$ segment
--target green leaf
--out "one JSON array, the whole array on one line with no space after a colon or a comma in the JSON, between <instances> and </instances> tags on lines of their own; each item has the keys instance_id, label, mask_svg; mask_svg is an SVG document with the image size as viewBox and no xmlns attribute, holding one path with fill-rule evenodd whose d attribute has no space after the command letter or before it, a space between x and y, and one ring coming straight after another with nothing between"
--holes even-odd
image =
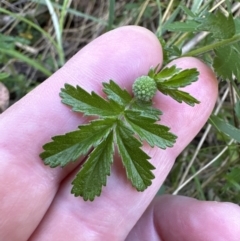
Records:
<instances>
[{"instance_id":1,"label":"green leaf","mask_svg":"<svg viewBox=\"0 0 240 241\"><path fill-rule=\"evenodd\" d=\"M239 191L240 191L240 187L239 182L240 184L240 168L238 167L234 167L230 172L225 175L226 181L227 179L227 184L225 186L226 189L228 189L232 187L234 187Z\"/></svg>"},{"instance_id":2,"label":"green leaf","mask_svg":"<svg viewBox=\"0 0 240 241\"><path fill-rule=\"evenodd\" d=\"M112 119L105 119L103 120L98 120L90 122L90 124L79 126L80 129L60 136L56 136L52 138L52 142L48 143L43 146L44 152L39 155L44 161L45 164L51 167L62 166L62 167L69 163L70 161L74 161L82 155L87 154L91 148L96 146L107 136L116 120Z\"/></svg>"},{"instance_id":3,"label":"green leaf","mask_svg":"<svg viewBox=\"0 0 240 241\"><path fill-rule=\"evenodd\" d=\"M13 49L15 48L16 41L17 42L21 43L25 45L29 45L30 43L31 42L27 40L27 39L19 37L7 35L5 35L1 33L0 34L0 48L4 48Z\"/></svg>"},{"instance_id":4,"label":"green leaf","mask_svg":"<svg viewBox=\"0 0 240 241\"><path fill-rule=\"evenodd\" d=\"M235 18L234 21L235 26L236 30L236 34L239 34L240 32L240 19L239 18Z\"/></svg>"},{"instance_id":5,"label":"green leaf","mask_svg":"<svg viewBox=\"0 0 240 241\"><path fill-rule=\"evenodd\" d=\"M159 73L154 76L154 79L158 82L162 82L166 80L167 80L181 71L181 69L176 67L176 65L174 65L170 67L166 67L159 72Z\"/></svg>"},{"instance_id":6,"label":"green leaf","mask_svg":"<svg viewBox=\"0 0 240 241\"><path fill-rule=\"evenodd\" d=\"M194 69L186 69L181 71L176 74L174 74L167 79L162 79L164 80L159 79L157 82L157 84L160 88L164 87L163 88L175 89L180 87L184 87L191 84L193 82L197 81L199 73L197 70L198 69L192 68Z\"/></svg>"},{"instance_id":7,"label":"green leaf","mask_svg":"<svg viewBox=\"0 0 240 241\"><path fill-rule=\"evenodd\" d=\"M125 109L122 106L115 102L111 100L107 101L98 95L94 92L90 94L86 91L80 87L78 85L76 88L68 84L65 84L65 88L61 89L61 91L60 95L63 103L68 105L72 107L73 111L80 112L84 113L86 116L93 115L103 117L113 117L117 115L123 111Z\"/></svg>"},{"instance_id":8,"label":"green leaf","mask_svg":"<svg viewBox=\"0 0 240 241\"><path fill-rule=\"evenodd\" d=\"M85 155L93 149L87 160L77 175L73 182L72 193L76 196L82 196L84 200L92 200L101 193L102 187L106 185L108 175L110 175L110 167L113 161L114 143L115 142L127 173L127 177L131 180L133 186L139 191L143 191L151 184L154 177L152 171L154 167L148 160L151 158L141 149L142 145L142 141L146 140L150 146L157 146L164 149L173 145L177 137L169 132L169 128L155 123L160 119L161 111L153 107L151 102L145 103L138 101L132 97L125 89L121 89L113 80L108 83L103 83L103 91L107 96L106 100L93 92L90 94L80 87L76 87L66 84L60 94L62 102L72 107L73 111L78 111L88 115L99 116L98 120L91 121L89 124L81 125L78 130L52 138L52 142L48 143L43 146L44 151L40 155L46 165L51 167L64 166L70 162L78 159L81 155ZM185 71L181 71L175 67L171 67L161 74L166 77L164 82L172 81L171 86L175 88L186 85L190 81L189 78L193 81L193 77L185 75ZM156 76L157 67L149 73ZM181 96L180 91L174 89L175 93L178 91L177 97ZM166 91L172 90L167 88L171 85L165 85ZM180 73L179 78L175 78ZM192 100L190 95L189 99Z\"/></svg>"},{"instance_id":9,"label":"green leaf","mask_svg":"<svg viewBox=\"0 0 240 241\"><path fill-rule=\"evenodd\" d=\"M181 57L182 55L182 48L181 50L178 46L174 45L169 45L160 37L158 38L160 42L163 49L163 64L165 65L169 63L170 61L176 57Z\"/></svg>"},{"instance_id":10,"label":"green leaf","mask_svg":"<svg viewBox=\"0 0 240 241\"><path fill-rule=\"evenodd\" d=\"M151 102L144 102L132 101L133 99L129 93L124 89L124 90L119 87L114 81L110 80L110 83L103 83L104 88L103 91L107 94L107 98L125 106L129 105L131 101L131 109L135 111L140 113L141 116L143 116L154 119L155 120L159 120L159 115L163 114L162 113L159 109L153 107ZM154 71L156 70L151 70Z\"/></svg>"},{"instance_id":11,"label":"green leaf","mask_svg":"<svg viewBox=\"0 0 240 241\"><path fill-rule=\"evenodd\" d=\"M120 104L121 105L127 105L131 102L132 98L130 94L124 89L124 90L119 87L114 81L110 80L110 82L108 83L103 83L104 88L103 91L105 93L106 93L109 100L112 100Z\"/></svg>"},{"instance_id":12,"label":"green leaf","mask_svg":"<svg viewBox=\"0 0 240 241\"><path fill-rule=\"evenodd\" d=\"M73 187L71 192L76 196L82 196L85 201L88 200L93 201L96 196L100 196L102 188L102 186L106 186L107 178L110 174L110 169L113 162L113 150L114 152L113 132L111 131L108 135L106 139L101 142L91 153L88 158L72 183Z\"/></svg>"},{"instance_id":13,"label":"green leaf","mask_svg":"<svg viewBox=\"0 0 240 241\"><path fill-rule=\"evenodd\" d=\"M171 96L174 99L178 102L180 103L184 102L189 105L192 106L196 105L194 104L199 104L200 102L189 94L189 93L183 91L172 89L165 89L160 86L159 88L158 86L159 92L160 90L163 94Z\"/></svg>"},{"instance_id":14,"label":"green leaf","mask_svg":"<svg viewBox=\"0 0 240 241\"><path fill-rule=\"evenodd\" d=\"M236 101L238 102L236 103L234 109L236 115L240 120L240 101Z\"/></svg>"},{"instance_id":15,"label":"green leaf","mask_svg":"<svg viewBox=\"0 0 240 241\"><path fill-rule=\"evenodd\" d=\"M6 47L1 47L0 45L0 54L8 55L14 58L26 63L31 66L45 74L47 76L49 76L53 73L50 71L45 67L44 66L42 62L34 59L33 58L29 58L26 54L21 53L21 52L14 49L13 49Z\"/></svg>"},{"instance_id":16,"label":"green leaf","mask_svg":"<svg viewBox=\"0 0 240 241\"><path fill-rule=\"evenodd\" d=\"M208 13L204 18L200 19L201 24L198 26L198 30L201 31L207 31L213 34L213 38L218 39L227 39L233 37L235 33L235 27L234 20L231 14L230 13L228 17L226 17L222 12L218 11L215 13Z\"/></svg>"},{"instance_id":17,"label":"green leaf","mask_svg":"<svg viewBox=\"0 0 240 241\"><path fill-rule=\"evenodd\" d=\"M199 12L200 8L201 7L203 2L205 1L203 0L193 0L191 5L191 9L194 14L197 14Z\"/></svg>"},{"instance_id":18,"label":"green leaf","mask_svg":"<svg viewBox=\"0 0 240 241\"><path fill-rule=\"evenodd\" d=\"M131 106L131 110L138 112L139 115L145 117L149 118L153 120L160 120L159 116L163 114L162 113L159 109L155 108L152 106L152 102L147 102L135 101Z\"/></svg>"},{"instance_id":19,"label":"green leaf","mask_svg":"<svg viewBox=\"0 0 240 241\"><path fill-rule=\"evenodd\" d=\"M147 161L150 157L146 153L140 149L141 143L133 136L134 132L132 131L121 122L119 121L116 128L116 138L117 142L118 150L122 159L123 164L126 169L127 176L131 181L133 186L139 191L144 191L147 187L151 185L152 181L151 181L154 177L151 171L156 168L152 164Z\"/></svg>"},{"instance_id":20,"label":"green leaf","mask_svg":"<svg viewBox=\"0 0 240 241\"><path fill-rule=\"evenodd\" d=\"M194 20L188 20L185 22L177 22L169 23L169 24L165 26L166 30L170 31L174 31L174 32L178 31L185 32L193 32L197 31L197 26L198 28L199 23L198 23Z\"/></svg>"},{"instance_id":21,"label":"green leaf","mask_svg":"<svg viewBox=\"0 0 240 241\"><path fill-rule=\"evenodd\" d=\"M193 18L196 17L194 13L183 4L181 3L179 4L181 8L188 16L188 18L191 17Z\"/></svg>"},{"instance_id":22,"label":"green leaf","mask_svg":"<svg viewBox=\"0 0 240 241\"><path fill-rule=\"evenodd\" d=\"M176 136L169 132L169 128L165 126L157 124L154 124L155 120L149 119L151 118L142 117L135 112L133 111L126 111L125 117L128 123L132 128L139 136L141 140L146 140L151 147L157 146L163 149L166 149L166 147L172 147L176 140Z\"/></svg>"},{"instance_id":23,"label":"green leaf","mask_svg":"<svg viewBox=\"0 0 240 241\"><path fill-rule=\"evenodd\" d=\"M157 87L159 91L166 95L168 95L180 103L184 102L189 105L193 106L196 104L200 103L199 101L186 92L177 89L183 87L184 87L191 84L193 82L197 81L199 74L199 73L196 68L182 70L173 65L173 66L165 68L158 73L153 76L157 84Z\"/></svg>"},{"instance_id":24,"label":"green leaf","mask_svg":"<svg viewBox=\"0 0 240 241\"><path fill-rule=\"evenodd\" d=\"M223 133L233 139L237 141L238 142L240 142L240 130L235 127L232 125L226 122L220 118L216 116L211 116L210 118L211 124L213 124L217 130Z\"/></svg>"},{"instance_id":25,"label":"green leaf","mask_svg":"<svg viewBox=\"0 0 240 241\"><path fill-rule=\"evenodd\" d=\"M213 65L215 71L218 75L224 79L234 80L233 79L233 74L240 82L240 63L239 59L240 53L240 44L236 43L231 45L219 48L215 50L216 57L214 58Z\"/></svg>"},{"instance_id":26,"label":"green leaf","mask_svg":"<svg viewBox=\"0 0 240 241\"><path fill-rule=\"evenodd\" d=\"M0 72L0 81L5 79L9 77L11 75L9 73L5 72Z\"/></svg>"},{"instance_id":27,"label":"green leaf","mask_svg":"<svg viewBox=\"0 0 240 241\"><path fill-rule=\"evenodd\" d=\"M240 167L236 167L234 168L230 171L231 172L225 175L227 176L225 176L227 180L237 182L235 183L240 183Z\"/></svg>"}]
</instances>

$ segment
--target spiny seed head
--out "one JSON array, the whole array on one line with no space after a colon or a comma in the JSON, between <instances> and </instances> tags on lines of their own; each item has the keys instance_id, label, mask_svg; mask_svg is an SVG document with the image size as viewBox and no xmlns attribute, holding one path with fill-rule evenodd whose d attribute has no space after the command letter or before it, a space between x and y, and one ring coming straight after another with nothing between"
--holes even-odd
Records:
<instances>
[{"instance_id":1,"label":"spiny seed head","mask_svg":"<svg viewBox=\"0 0 240 241\"><path fill-rule=\"evenodd\" d=\"M137 99L145 102L149 102L154 96L157 90L157 86L155 80L148 76L142 76L138 78L137 78L133 84L133 91L134 95Z\"/></svg>"}]
</instances>

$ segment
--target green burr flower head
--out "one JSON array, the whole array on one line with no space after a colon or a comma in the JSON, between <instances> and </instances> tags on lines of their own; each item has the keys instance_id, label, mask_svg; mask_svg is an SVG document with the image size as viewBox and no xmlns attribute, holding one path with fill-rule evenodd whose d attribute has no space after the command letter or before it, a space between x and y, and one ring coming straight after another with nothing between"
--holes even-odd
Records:
<instances>
[{"instance_id":1,"label":"green burr flower head","mask_svg":"<svg viewBox=\"0 0 240 241\"><path fill-rule=\"evenodd\" d=\"M148 76L140 76L142 77L137 78L133 84L133 91L134 95L137 99L145 102L149 102L154 96L157 90L157 86L155 80Z\"/></svg>"}]
</instances>

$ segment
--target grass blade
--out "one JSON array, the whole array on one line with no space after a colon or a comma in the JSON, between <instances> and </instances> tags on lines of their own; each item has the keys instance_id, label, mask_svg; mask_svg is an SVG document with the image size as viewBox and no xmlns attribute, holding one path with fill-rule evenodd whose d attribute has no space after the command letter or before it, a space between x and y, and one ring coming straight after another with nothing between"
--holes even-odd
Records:
<instances>
[{"instance_id":1,"label":"grass blade","mask_svg":"<svg viewBox=\"0 0 240 241\"><path fill-rule=\"evenodd\" d=\"M37 61L33 59L28 58L28 57L21 53L15 50L10 49L6 49L0 48L0 52L1 52L5 54L9 55L18 59L24 62L38 70L45 74L46 76L50 76L52 74L47 68L43 67L43 65Z\"/></svg>"},{"instance_id":2,"label":"grass blade","mask_svg":"<svg viewBox=\"0 0 240 241\"><path fill-rule=\"evenodd\" d=\"M67 12L76 16L84 18L103 25L106 26L108 26L108 22L105 21L101 19L99 19L90 15L86 14L71 8L67 8ZM52 6L61 10L63 9L63 6L60 5L56 3L52 3ZM32 0L32 2L35 2L41 4L46 5L46 2L43 0Z\"/></svg>"},{"instance_id":3,"label":"grass blade","mask_svg":"<svg viewBox=\"0 0 240 241\"><path fill-rule=\"evenodd\" d=\"M114 16L115 11L114 13L115 7L115 0L109 0L109 10L108 25L107 30L109 31L113 28Z\"/></svg>"},{"instance_id":4,"label":"grass blade","mask_svg":"<svg viewBox=\"0 0 240 241\"><path fill-rule=\"evenodd\" d=\"M70 5L72 0L64 0L63 6L62 6L60 18L59 22L60 30L61 36L63 32L63 30L65 17L67 12L67 9Z\"/></svg>"},{"instance_id":5,"label":"grass blade","mask_svg":"<svg viewBox=\"0 0 240 241\"><path fill-rule=\"evenodd\" d=\"M26 23L27 24L38 31L51 42L52 46L53 45L57 51L59 56L62 54L60 49L59 48L58 44L56 42L49 33L48 33L40 27L31 21L30 21L22 16L19 15L11 12L0 7L0 13L3 13L19 20Z\"/></svg>"},{"instance_id":6,"label":"grass blade","mask_svg":"<svg viewBox=\"0 0 240 241\"><path fill-rule=\"evenodd\" d=\"M57 42L58 44L60 61L61 65L63 65L65 61L64 58L64 53L62 43L62 37L61 28L58 19L57 15L54 9L51 1L49 0L45 0L52 20L55 31Z\"/></svg>"},{"instance_id":7,"label":"grass blade","mask_svg":"<svg viewBox=\"0 0 240 241\"><path fill-rule=\"evenodd\" d=\"M223 133L233 139L237 141L238 142L240 142L240 130L238 129L232 125L226 122L220 118L216 116L211 116L210 119L211 124L219 131Z\"/></svg>"}]
</instances>

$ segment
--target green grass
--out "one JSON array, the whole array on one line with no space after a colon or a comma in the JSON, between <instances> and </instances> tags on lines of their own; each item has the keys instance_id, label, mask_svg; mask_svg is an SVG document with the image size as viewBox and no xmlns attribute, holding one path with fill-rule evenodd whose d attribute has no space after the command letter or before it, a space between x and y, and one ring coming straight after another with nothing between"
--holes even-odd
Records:
<instances>
[{"instance_id":1,"label":"green grass","mask_svg":"<svg viewBox=\"0 0 240 241\"><path fill-rule=\"evenodd\" d=\"M217 41L208 34L204 34L202 29L193 33L192 28L197 25L192 21L196 16L200 17L209 12L215 13L218 9L224 16L232 12L233 18L239 17L240 3L235 1L191 0L171 1L148 0L130 1L117 1L113 0L105 1L74 1L65 0L61 1L39 0L33 0L19 4L15 1L0 4L0 17L4 23L1 27L0 42L0 81L6 85L11 94L11 103L15 102L40 83L59 68L80 49L93 39L110 30L120 26L134 24L148 28L158 36L164 44L165 50L169 50L164 62L168 62L174 56L199 56L208 64L212 66L214 54L212 49L218 46L233 46L234 42L239 43L240 35L240 21L236 22L237 32L234 36ZM214 113L221 118L220 122L213 118L211 122L215 127L206 124L198 135L179 157L164 185L164 192L190 196L205 200L238 201L240 195L239 184L240 168L238 139L231 131L232 127L239 129L240 108L239 80L219 75L219 95ZM189 21L188 25L178 23ZM239 50L237 46L235 50L238 55ZM235 69L235 77L239 77ZM180 54L183 48L184 53Z\"/></svg>"}]
</instances>

